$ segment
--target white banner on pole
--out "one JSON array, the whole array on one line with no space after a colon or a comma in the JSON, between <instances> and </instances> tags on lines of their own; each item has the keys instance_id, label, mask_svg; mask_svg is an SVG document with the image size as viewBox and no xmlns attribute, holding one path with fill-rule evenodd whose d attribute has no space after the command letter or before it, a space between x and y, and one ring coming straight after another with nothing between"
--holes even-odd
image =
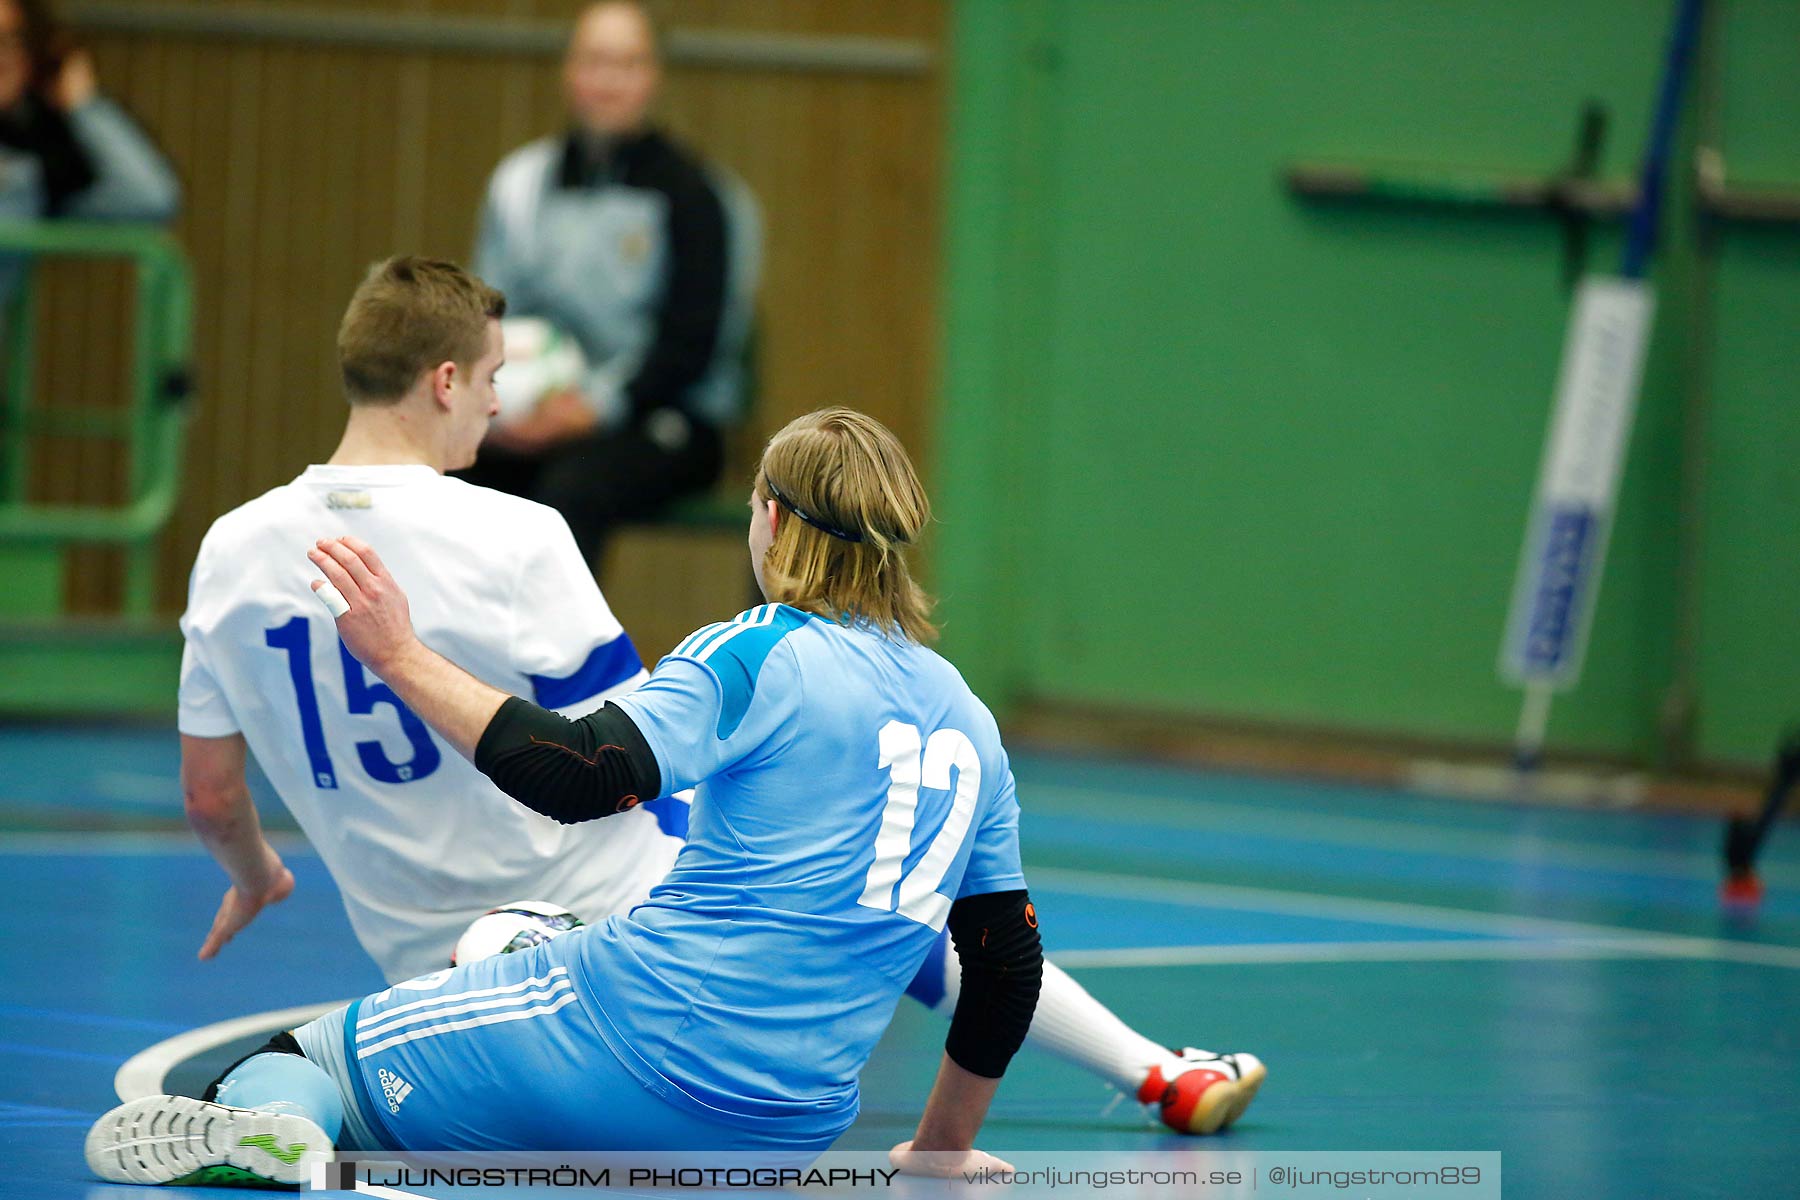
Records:
<instances>
[{"instance_id":1,"label":"white banner on pole","mask_svg":"<svg viewBox=\"0 0 1800 1200\"><path fill-rule=\"evenodd\" d=\"M1555 405L1516 580L1499 666L1503 677L1516 685L1557 690L1573 687L1579 676L1601 576L1619 480L1635 410L1654 307L1653 291L1645 281L1594 275L1583 281L1577 294L1559 376Z\"/></svg>"}]
</instances>

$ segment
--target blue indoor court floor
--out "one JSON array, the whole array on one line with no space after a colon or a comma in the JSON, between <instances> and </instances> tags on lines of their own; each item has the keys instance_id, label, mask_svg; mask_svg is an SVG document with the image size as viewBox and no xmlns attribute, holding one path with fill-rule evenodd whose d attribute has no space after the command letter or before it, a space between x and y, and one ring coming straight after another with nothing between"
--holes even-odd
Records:
<instances>
[{"instance_id":1,"label":"blue indoor court floor","mask_svg":"<svg viewBox=\"0 0 1800 1200\"><path fill-rule=\"evenodd\" d=\"M1482 804L1359 787L1024 754L1016 757L1028 874L1052 956L1136 1027L1168 1043L1254 1051L1270 1065L1269 1081L1246 1118L1216 1145L1236 1150L1457 1150L1502 1152L1506 1195L1521 1197L1800 1197L1800 833L1778 828L1766 854L1767 901L1754 925L1727 921L1716 901L1720 823L1712 818ZM277 835L299 887L209 964L194 960L225 881L179 824L175 737L168 729L0 727L0 965L0 1114L7 1150L0 1195L49 1200L146 1194L89 1181L79 1151L89 1122L114 1102L113 1073L137 1051L199 1025L377 990L383 983L351 936L329 877L295 833ZM1073 1067L1026 1050L1005 1081L981 1143L989 1150L1192 1148ZM942 1048L942 1023L906 1001L863 1078L863 1114L838 1148L884 1148L909 1135Z\"/></svg>"}]
</instances>

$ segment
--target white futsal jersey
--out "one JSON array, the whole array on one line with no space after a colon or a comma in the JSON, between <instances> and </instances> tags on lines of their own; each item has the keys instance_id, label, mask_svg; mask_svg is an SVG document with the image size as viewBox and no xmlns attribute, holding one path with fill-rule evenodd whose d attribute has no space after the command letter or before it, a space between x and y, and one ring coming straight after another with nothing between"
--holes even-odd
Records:
<instances>
[{"instance_id":1,"label":"white futsal jersey","mask_svg":"<svg viewBox=\"0 0 1800 1200\"><path fill-rule=\"evenodd\" d=\"M407 594L420 640L491 685L574 717L595 709L645 678L637 653L605 602L561 515L545 506L411 466L318 467L217 519L200 547L181 624L186 641L180 687L180 731L200 738L240 734L335 878L357 937L392 982L442 968L466 923L496 904L524 898L554 900L591 922L637 903L671 866L685 829L686 808L666 800L602 821L564 827L514 802L430 730L342 646L331 617L309 588L320 575L305 553L321 537L353 534L373 546Z\"/></svg>"}]
</instances>

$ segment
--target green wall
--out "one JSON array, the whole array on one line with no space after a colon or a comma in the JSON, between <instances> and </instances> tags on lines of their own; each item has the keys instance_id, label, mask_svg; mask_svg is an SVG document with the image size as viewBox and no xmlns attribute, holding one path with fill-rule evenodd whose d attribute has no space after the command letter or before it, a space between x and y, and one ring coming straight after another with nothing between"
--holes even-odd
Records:
<instances>
[{"instance_id":1,"label":"green wall","mask_svg":"<svg viewBox=\"0 0 1800 1200\"><path fill-rule=\"evenodd\" d=\"M1034 699L1493 743L1510 738L1518 697L1496 680L1495 662L1568 313L1559 227L1541 216L1315 204L1288 196L1277 175L1294 158L1372 159L1545 171L1569 157L1580 104L1595 96L1612 115L1602 175L1630 174L1642 143L1671 6L1639 0L1385 0L963 0L956 12L945 391L937 477L946 649L999 707ZM1685 396L1705 398L1695 753L1701 760L1760 763L1800 703L1800 415L1800 229L1725 228L1701 257L1694 223L1679 204L1659 273L1659 317L1584 679L1556 705L1551 746L1652 758L1676 657ZM1742 0L1725 6L1715 40L1722 141L1733 175L1800 187L1800 4ZM1617 265L1618 231L1601 227L1590 240L1590 266Z\"/></svg>"}]
</instances>

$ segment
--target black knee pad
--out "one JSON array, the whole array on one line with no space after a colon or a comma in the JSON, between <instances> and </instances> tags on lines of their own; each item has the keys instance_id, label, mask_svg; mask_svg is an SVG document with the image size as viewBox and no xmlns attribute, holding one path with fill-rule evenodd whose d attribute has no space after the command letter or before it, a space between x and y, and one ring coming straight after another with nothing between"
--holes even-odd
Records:
<instances>
[{"instance_id":1,"label":"black knee pad","mask_svg":"<svg viewBox=\"0 0 1800 1200\"><path fill-rule=\"evenodd\" d=\"M224 1079L245 1062L259 1055L269 1053L284 1053L304 1057L304 1053L291 1031L283 1031L273 1035L267 1043L231 1063L207 1086L200 1099L207 1102L215 1101L220 1086Z\"/></svg>"}]
</instances>

